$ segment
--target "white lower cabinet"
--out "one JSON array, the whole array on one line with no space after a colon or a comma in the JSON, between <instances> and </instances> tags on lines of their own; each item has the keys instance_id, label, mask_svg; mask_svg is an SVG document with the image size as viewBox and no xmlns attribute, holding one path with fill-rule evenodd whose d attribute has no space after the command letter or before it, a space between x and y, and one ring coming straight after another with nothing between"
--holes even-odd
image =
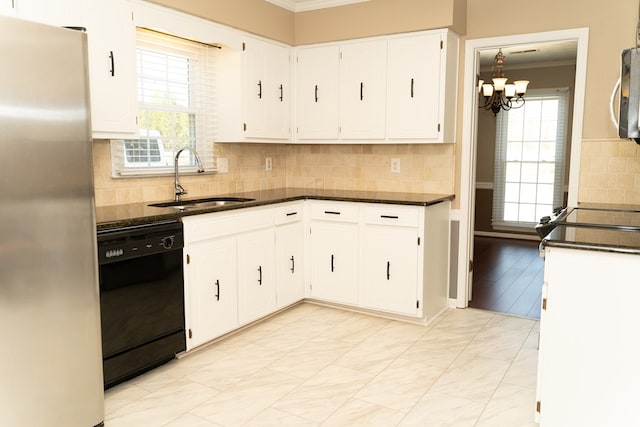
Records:
<instances>
[{"instance_id":1,"label":"white lower cabinet","mask_svg":"<svg viewBox=\"0 0 640 427\"><path fill-rule=\"evenodd\" d=\"M416 316L421 305L421 287L418 281L419 257L421 250L419 238L420 234L419 224L420 208L403 207L399 206L385 208L365 207L364 223L362 229L362 248L360 258L360 271L361 283L359 291L361 306L412 316Z\"/></svg>"},{"instance_id":2,"label":"white lower cabinet","mask_svg":"<svg viewBox=\"0 0 640 427\"><path fill-rule=\"evenodd\" d=\"M430 206L415 206L334 201L309 200L184 217L185 290L187 346L189 350L306 298L429 321L446 308L448 295L449 243L449 218L450 202L446 201Z\"/></svg>"},{"instance_id":3,"label":"white lower cabinet","mask_svg":"<svg viewBox=\"0 0 640 427\"><path fill-rule=\"evenodd\" d=\"M304 224L303 219L304 205L303 201L292 204L285 204L275 209L275 229L276 305L279 310L304 298L304 274L305 270L304 253Z\"/></svg>"},{"instance_id":4,"label":"white lower cabinet","mask_svg":"<svg viewBox=\"0 0 640 427\"><path fill-rule=\"evenodd\" d=\"M237 283L235 271L236 259L236 240L232 237L197 242L189 245L187 259L185 266L185 289L188 289L186 306L187 351L228 332L238 327Z\"/></svg>"},{"instance_id":5,"label":"white lower cabinet","mask_svg":"<svg viewBox=\"0 0 640 427\"><path fill-rule=\"evenodd\" d=\"M271 227L266 229L240 234L238 238L238 309L240 325L246 324L265 316L275 311L276 307L275 264L274 249L275 251L274 229Z\"/></svg>"},{"instance_id":6,"label":"white lower cabinet","mask_svg":"<svg viewBox=\"0 0 640 427\"><path fill-rule=\"evenodd\" d=\"M358 305L358 205L354 203L340 202L320 202L312 201L310 207L311 225L310 244L311 297L345 304Z\"/></svg>"},{"instance_id":7,"label":"white lower cabinet","mask_svg":"<svg viewBox=\"0 0 640 427\"><path fill-rule=\"evenodd\" d=\"M635 337L640 319L637 302L640 298L640 288L637 281L640 274L640 257L636 254L600 250L547 246L544 250L545 258L539 343L536 411L540 427L557 427L574 426L589 427L612 426L640 426L640 415L637 406L640 377L640 348ZM578 236L601 236L602 230L566 230L568 237L572 231Z\"/></svg>"}]
</instances>

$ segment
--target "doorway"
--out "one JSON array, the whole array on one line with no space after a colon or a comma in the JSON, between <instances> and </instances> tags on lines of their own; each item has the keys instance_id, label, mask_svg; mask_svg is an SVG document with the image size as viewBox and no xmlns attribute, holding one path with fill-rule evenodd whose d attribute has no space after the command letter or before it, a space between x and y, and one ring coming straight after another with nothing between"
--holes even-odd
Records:
<instances>
[{"instance_id":1,"label":"doorway","mask_svg":"<svg viewBox=\"0 0 640 427\"><path fill-rule=\"evenodd\" d=\"M511 46L550 42L574 41L576 45L576 68L573 107L574 114L571 129L571 147L568 177L568 191L567 200L569 205L575 205L577 201L584 96L585 92L586 64L588 29L578 29L482 39L468 40L465 45L464 102L461 167L460 212L456 306L467 307L472 294L474 237L476 200L476 168L478 133L478 106L477 79L480 69L480 53L484 50Z\"/></svg>"}]
</instances>

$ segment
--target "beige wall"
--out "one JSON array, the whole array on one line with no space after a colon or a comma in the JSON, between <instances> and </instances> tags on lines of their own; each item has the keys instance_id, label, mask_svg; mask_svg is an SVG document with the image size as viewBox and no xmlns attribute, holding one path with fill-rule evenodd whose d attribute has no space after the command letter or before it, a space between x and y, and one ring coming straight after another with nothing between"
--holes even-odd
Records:
<instances>
[{"instance_id":1,"label":"beige wall","mask_svg":"<svg viewBox=\"0 0 640 427\"><path fill-rule=\"evenodd\" d=\"M540 0L535 2L486 0L481 2L473 1L468 2L467 34L462 40L585 27L589 27L589 39L583 132L580 181L578 195L579 202L640 203L640 152L634 143L618 139L615 130L609 121L608 107L610 94L619 73L620 51L635 44L635 32L639 4L635 1L565 0ZM487 25L499 9L501 16L520 16L524 18L502 20L499 25ZM459 193L460 163L456 162L456 192ZM456 158L460 158L461 144L457 144ZM460 107L458 117L462 117ZM459 136L461 127L459 122Z\"/></svg>"},{"instance_id":2,"label":"beige wall","mask_svg":"<svg viewBox=\"0 0 640 427\"><path fill-rule=\"evenodd\" d=\"M583 202L615 202L640 203L640 150L631 142L618 140L608 118L608 103L611 89L618 75L619 51L634 44L638 2L625 0L606 2L594 0L549 0L505 2L501 0L375 0L334 9L305 12L296 16L261 0L153 0L159 3L225 24L292 44L304 44L350 37L409 31L428 28L450 26L465 34L461 41L459 88L463 81L464 40L582 27L590 28L579 199ZM402 169L400 176L391 181L380 175L378 168L354 178L352 163L364 164L368 150L373 150L380 164L388 162L391 156L404 151L403 146L386 146L384 150L368 146L348 146L341 148L330 146L273 146L231 144L218 148L244 159L248 168L244 170L233 169L230 175L194 177L195 182L208 191L239 186L250 189L257 185L282 185L282 175L276 178L260 177L263 172L263 151L274 150L274 162L285 166L277 174L284 174L288 186L310 181L309 177L316 177L315 183L326 188L348 185L362 190L372 186L394 189L393 185L436 188L441 192L459 192L461 143L446 147L438 146L420 146L412 156L416 164L428 164L431 158L439 158L447 165L454 165L446 175L452 177L450 182L441 182L441 172L432 182L427 173L414 168ZM110 180L104 168L96 168L96 194L104 193L97 201L120 202L133 201L131 195L157 195L154 191L145 190L148 180ZM314 164L321 159L329 159L337 151L341 152L342 163L329 174L324 170L295 168L296 164ZM108 162L108 152L97 143L97 164ZM458 143L461 135L462 93L459 89ZM494 21L498 11L500 17L518 17ZM172 186L170 178L163 186ZM454 207L460 206L456 199Z\"/></svg>"},{"instance_id":3,"label":"beige wall","mask_svg":"<svg viewBox=\"0 0 640 427\"><path fill-rule=\"evenodd\" d=\"M299 45L364 37L385 34L389 34L448 27L460 34L464 34L466 25L466 0L371 0L371 1L338 7L297 13L295 17L295 43Z\"/></svg>"},{"instance_id":4,"label":"beige wall","mask_svg":"<svg viewBox=\"0 0 640 427\"><path fill-rule=\"evenodd\" d=\"M172 8L216 22L292 45L295 41L294 34L294 13L262 0L150 0L149 2Z\"/></svg>"}]
</instances>

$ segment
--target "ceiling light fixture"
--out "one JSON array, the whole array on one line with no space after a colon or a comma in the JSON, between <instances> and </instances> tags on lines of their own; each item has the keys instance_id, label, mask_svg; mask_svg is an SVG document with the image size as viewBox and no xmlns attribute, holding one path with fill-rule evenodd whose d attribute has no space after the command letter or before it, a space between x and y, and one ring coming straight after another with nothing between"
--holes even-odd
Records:
<instances>
[{"instance_id":1,"label":"ceiling light fixture","mask_svg":"<svg viewBox=\"0 0 640 427\"><path fill-rule=\"evenodd\" d=\"M518 108L525 104L525 100L523 97L527 91L528 80L519 80L512 83L507 83L508 79L504 75L503 70L503 66L505 58L500 48L494 59L492 83L486 83L479 79L478 90L482 92L484 99L483 109L490 110L496 115L501 109L507 111L513 108Z\"/></svg>"}]
</instances>

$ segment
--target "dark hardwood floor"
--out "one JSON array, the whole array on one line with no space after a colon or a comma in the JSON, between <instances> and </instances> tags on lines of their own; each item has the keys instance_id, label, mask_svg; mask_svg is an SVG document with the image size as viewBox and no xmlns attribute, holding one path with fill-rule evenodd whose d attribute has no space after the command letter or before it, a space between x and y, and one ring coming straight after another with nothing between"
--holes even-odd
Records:
<instances>
[{"instance_id":1,"label":"dark hardwood floor","mask_svg":"<svg viewBox=\"0 0 640 427\"><path fill-rule=\"evenodd\" d=\"M538 247L540 241L506 239L476 236L474 242L474 263L472 297L469 306L503 313L532 318L540 318L540 305L543 276L544 259L539 256Z\"/></svg>"}]
</instances>

